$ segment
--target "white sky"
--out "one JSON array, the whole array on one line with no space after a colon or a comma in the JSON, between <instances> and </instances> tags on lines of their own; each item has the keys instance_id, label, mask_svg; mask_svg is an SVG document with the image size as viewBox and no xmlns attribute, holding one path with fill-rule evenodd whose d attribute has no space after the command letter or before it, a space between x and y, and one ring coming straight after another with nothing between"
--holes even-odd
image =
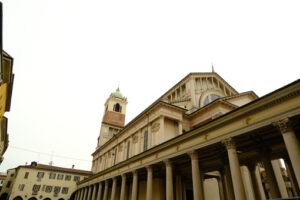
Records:
<instances>
[{"instance_id":1,"label":"white sky","mask_svg":"<svg viewBox=\"0 0 300 200\"><path fill-rule=\"evenodd\" d=\"M126 122L128 122L190 72L209 72L213 62L216 72L240 92L251 90L262 96L299 78L300 72L300 1L256 0L249 1L215 0L206 1L196 0L150 0L88 0L84 1L70 0L2 0L3 4L4 49L14 57L14 67L15 79L12 100L11 112L5 114L8 118L9 146L3 162L0 167L0 172L34 160L48 164L52 156L41 154L46 153L79 159L83 161L53 157L54 166L70 167L74 163L76 168L89 170L91 166L91 155L95 148L100 129L105 100L117 87L120 82L120 90L128 99ZM39 153L25 151L18 148L28 149Z\"/></svg>"}]
</instances>

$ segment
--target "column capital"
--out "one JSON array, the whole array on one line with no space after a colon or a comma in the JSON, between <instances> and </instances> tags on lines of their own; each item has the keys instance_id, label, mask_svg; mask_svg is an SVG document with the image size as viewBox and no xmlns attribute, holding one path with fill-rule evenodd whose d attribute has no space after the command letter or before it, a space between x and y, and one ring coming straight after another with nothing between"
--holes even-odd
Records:
<instances>
[{"instance_id":1,"label":"column capital","mask_svg":"<svg viewBox=\"0 0 300 200\"><path fill-rule=\"evenodd\" d=\"M134 175L137 175L137 170L136 169L132 171L133 176Z\"/></svg>"},{"instance_id":2,"label":"column capital","mask_svg":"<svg viewBox=\"0 0 300 200\"><path fill-rule=\"evenodd\" d=\"M116 175L115 177L112 178L113 181L116 181L117 179Z\"/></svg>"},{"instance_id":3,"label":"column capital","mask_svg":"<svg viewBox=\"0 0 300 200\"><path fill-rule=\"evenodd\" d=\"M167 159L163 160L163 161L167 167L171 166L172 164L170 160L168 159Z\"/></svg>"},{"instance_id":4,"label":"column capital","mask_svg":"<svg viewBox=\"0 0 300 200\"><path fill-rule=\"evenodd\" d=\"M124 173L120 176L123 178L121 179L126 178L126 174Z\"/></svg>"},{"instance_id":5,"label":"column capital","mask_svg":"<svg viewBox=\"0 0 300 200\"><path fill-rule=\"evenodd\" d=\"M282 119L278 121L272 123L272 125L278 128L282 134L283 134L292 130L292 125L291 120L287 119L289 118L285 118L283 119Z\"/></svg>"},{"instance_id":6,"label":"column capital","mask_svg":"<svg viewBox=\"0 0 300 200\"><path fill-rule=\"evenodd\" d=\"M148 171L152 171L153 169L151 165L149 165L145 167L147 170Z\"/></svg>"},{"instance_id":7,"label":"column capital","mask_svg":"<svg viewBox=\"0 0 300 200\"><path fill-rule=\"evenodd\" d=\"M234 140L232 138L228 138L223 140L222 139L222 144L225 145L225 146L227 150L231 149L235 149L236 147Z\"/></svg>"},{"instance_id":8,"label":"column capital","mask_svg":"<svg viewBox=\"0 0 300 200\"><path fill-rule=\"evenodd\" d=\"M198 160L198 153L194 150L186 153L190 156L191 160Z\"/></svg>"}]
</instances>

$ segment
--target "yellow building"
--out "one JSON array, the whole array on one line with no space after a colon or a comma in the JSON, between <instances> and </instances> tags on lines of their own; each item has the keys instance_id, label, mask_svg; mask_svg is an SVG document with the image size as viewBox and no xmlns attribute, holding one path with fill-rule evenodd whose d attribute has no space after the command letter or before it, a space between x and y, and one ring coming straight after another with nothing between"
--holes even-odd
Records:
<instances>
[{"instance_id":1,"label":"yellow building","mask_svg":"<svg viewBox=\"0 0 300 200\"><path fill-rule=\"evenodd\" d=\"M73 168L63 168L54 166L39 164L32 162L31 165L20 166L14 169L8 170L7 177L3 185L0 196L0 200L23 200L27 199L32 200L65 200L70 199L72 193L75 191L77 182L86 178L91 175L91 172L89 171L78 170Z\"/></svg>"},{"instance_id":2,"label":"yellow building","mask_svg":"<svg viewBox=\"0 0 300 200\"><path fill-rule=\"evenodd\" d=\"M239 93L214 71L210 73L190 73L175 85L141 113L126 125L124 124L127 100L121 93L119 89L110 95L105 104L105 110L100 131L97 148L93 154L92 176L78 183L78 188L75 193L75 200L130 200L164 200L187 200L191 199L202 200L245 200L273 198L287 198L291 196L299 196L300 170L300 148L299 144L300 128L300 80L294 82L260 98L252 91ZM284 159L287 169L287 176L291 184L292 192L288 191L282 176L279 159ZM265 179L261 177L261 173L265 174Z\"/></svg>"},{"instance_id":3,"label":"yellow building","mask_svg":"<svg viewBox=\"0 0 300 200\"><path fill-rule=\"evenodd\" d=\"M1 45L0 46L0 71L0 124L0 165L3 160L3 157L2 157L6 150L8 146L7 122L8 121L6 117L4 117L5 112L6 112L10 111L12 92L14 76L13 71L12 73L13 67L13 59L9 54L2 50L2 19L1 22L1 36L0 40ZM1 18L2 16L2 4L0 1L0 6Z\"/></svg>"}]
</instances>

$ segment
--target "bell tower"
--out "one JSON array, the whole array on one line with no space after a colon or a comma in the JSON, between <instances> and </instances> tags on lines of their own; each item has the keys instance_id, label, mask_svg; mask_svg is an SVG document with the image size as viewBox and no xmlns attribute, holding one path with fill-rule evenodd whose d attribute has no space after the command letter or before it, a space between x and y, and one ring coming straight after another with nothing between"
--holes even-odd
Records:
<instances>
[{"instance_id":1,"label":"bell tower","mask_svg":"<svg viewBox=\"0 0 300 200\"><path fill-rule=\"evenodd\" d=\"M100 135L98 138L98 142L97 149L109 140L124 127L125 123L126 107L127 103L127 98L122 95L119 88L117 88L115 92L111 93L109 97L106 101L104 107L105 105L105 109L103 117L100 131Z\"/></svg>"}]
</instances>

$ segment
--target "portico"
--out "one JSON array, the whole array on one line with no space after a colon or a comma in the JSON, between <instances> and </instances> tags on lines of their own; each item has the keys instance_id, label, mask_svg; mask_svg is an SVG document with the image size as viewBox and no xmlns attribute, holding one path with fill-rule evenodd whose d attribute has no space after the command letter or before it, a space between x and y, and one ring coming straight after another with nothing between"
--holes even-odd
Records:
<instances>
[{"instance_id":1,"label":"portico","mask_svg":"<svg viewBox=\"0 0 300 200\"><path fill-rule=\"evenodd\" d=\"M78 183L77 200L94 200L97 196L97 200L118 199L126 200L161 199L173 200L178 199L193 199L202 200L207 199L209 195L215 195L215 199L228 200L234 199L239 200L273 198L282 198L285 193L279 183L272 160L285 159L289 164L289 174L294 174L294 179L291 175L295 191L299 191L300 165L299 137L300 131L300 80L289 85L228 113L202 123L183 134L178 134L174 137L152 146L148 149L118 163L97 173L91 177ZM258 168L262 168L266 176L264 182L257 175ZM244 178L241 171L242 166L249 170L249 178ZM161 116L156 119L160 124L160 129L165 123L165 118ZM182 125L177 124L178 129L182 129ZM266 188L265 192L260 188ZM211 192L208 188L213 188ZM183 118L180 123L184 122Z\"/></svg>"}]
</instances>

